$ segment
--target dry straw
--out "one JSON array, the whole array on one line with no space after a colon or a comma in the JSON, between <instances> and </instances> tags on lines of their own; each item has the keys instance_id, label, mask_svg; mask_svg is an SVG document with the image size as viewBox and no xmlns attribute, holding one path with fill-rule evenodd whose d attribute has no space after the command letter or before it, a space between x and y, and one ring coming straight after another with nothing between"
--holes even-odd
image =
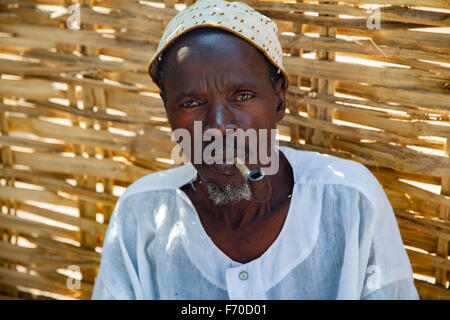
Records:
<instances>
[{"instance_id":1,"label":"dry straw","mask_svg":"<svg viewBox=\"0 0 450 320\"><path fill-rule=\"evenodd\" d=\"M148 61L155 51L166 24L184 5L173 0L149 2L109 0L85 1L67 11L72 2L60 0L21 1L3 0L0 4L0 146L1 150L0 187L0 298L90 298L101 255L101 245L113 207L124 188L143 175L172 167L168 160L172 146L163 104L147 72ZM292 82L288 92L288 113L278 128L285 138L281 143L295 148L320 152L358 161L369 167L384 187L394 209L416 277L416 285L422 299L449 299L450 181L450 98L449 0L384 0L308 1L244 1L277 23L284 55L283 62ZM378 16L381 29L373 28ZM77 30L77 13L81 19Z\"/></svg>"}]
</instances>

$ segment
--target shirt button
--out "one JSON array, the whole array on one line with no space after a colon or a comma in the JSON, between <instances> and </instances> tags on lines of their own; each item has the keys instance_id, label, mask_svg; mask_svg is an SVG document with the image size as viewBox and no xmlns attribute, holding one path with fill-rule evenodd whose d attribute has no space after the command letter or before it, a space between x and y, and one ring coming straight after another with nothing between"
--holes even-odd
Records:
<instances>
[{"instance_id":1,"label":"shirt button","mask_svg":"<svg viewBox=\"0 0 450 320\"><path fill-rule=\"evenodd\" d=\"M248 276L248 273L244 271L242 271L241 273L240 271L239 278L242 280L247 280Z\"/></svg>"}]
</instances>

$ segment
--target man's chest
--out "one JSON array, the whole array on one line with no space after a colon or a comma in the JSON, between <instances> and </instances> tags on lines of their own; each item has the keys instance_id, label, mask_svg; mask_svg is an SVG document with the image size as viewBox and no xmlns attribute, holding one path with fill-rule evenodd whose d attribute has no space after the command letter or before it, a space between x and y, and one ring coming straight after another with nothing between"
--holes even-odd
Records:
<instances>
[{"instance_id":1,"label":"man's chest","mask_svg":"<svg viewBox=\"0 0 450 320\"><path fill-rule=\"evenodd\" d=\"M242 263L246 263L255 259L264 254L276 240L282 231L289 207L289 200L272 212L266 214L266 216L261 221L250 223L245 227L232 230L224 227L219 224L210 221L199 212L199 216L205 231L217 247L224 253L234 261Z\"/></svg>"}]
</instances>

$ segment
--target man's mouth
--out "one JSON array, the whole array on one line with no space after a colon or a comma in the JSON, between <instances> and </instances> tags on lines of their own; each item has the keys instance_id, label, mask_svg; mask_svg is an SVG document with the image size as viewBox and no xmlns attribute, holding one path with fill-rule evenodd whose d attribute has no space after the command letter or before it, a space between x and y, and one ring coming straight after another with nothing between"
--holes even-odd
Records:
<instances>
[{"instance_id":1,"label":"man's mouth","mask_svg":"<svg viewBox=\"0 0 450 320\"><path fill-rule=\"evenodd\" d=\"M213 164L207 166L209 166L213 169L217 171L219 171L225 174L230 175L236 171L235 165L232 163L225 163L221 164L215 163Z\"/></svg>"}]
</instances>

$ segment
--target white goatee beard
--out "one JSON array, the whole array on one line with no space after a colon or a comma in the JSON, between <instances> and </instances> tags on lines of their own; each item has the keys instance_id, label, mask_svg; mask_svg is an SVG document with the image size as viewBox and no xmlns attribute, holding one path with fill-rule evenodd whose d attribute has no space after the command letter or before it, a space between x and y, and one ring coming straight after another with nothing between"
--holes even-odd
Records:
<instances>
[{"instance_id":1,"label":"white goatee beard","mask_svg":"<svg viewBox=\"0 0 450 320\"><path fill-rule=\"evenodd\" d=\"M223 186L218 185L206 180L202 181L204 182L207 188L209 198L217 205L224 205L230 203L237 202L241 200L251 200L251 192L249 187L247 183L240 185L235 186L231 185L227 185Z\"/></svg>"}]
</instances>

